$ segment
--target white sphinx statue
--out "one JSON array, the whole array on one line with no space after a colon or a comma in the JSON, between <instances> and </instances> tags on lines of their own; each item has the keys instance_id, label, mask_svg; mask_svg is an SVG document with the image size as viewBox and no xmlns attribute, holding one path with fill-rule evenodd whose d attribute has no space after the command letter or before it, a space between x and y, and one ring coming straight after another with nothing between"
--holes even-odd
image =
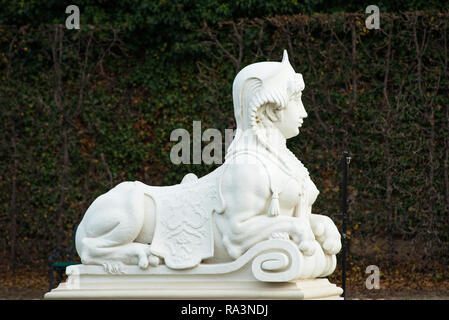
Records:
<instances>
[{"instance_id":1,"label":"white sphinx statue","mask_svg":"<svg viewBox=\"0 0 449 320\"><path fill-rule=\"evenodd\" d=\"M299 135L299 129L307 115L301 100L302 91L305 87L302 75L292 69L285 50L282 62L262 62L249 65L238 73L233 84L233 101L237 127L235 138L227 151L224 164L206 176L198 178L193 174L186 175L180 184L161 187L146 185L140 182L124 182L97 198L88 209L78 227L76 235L76 248L82 262L82 266L70 266L66 274L82 278L106 276L115 281L124 275L138 275L149 282L139 293L132 293L131 287L120 297L189 297L294 298L339 297L342 291L324 279L317 285L313 281L331 274L336 266L336 255L341 247L340 235L335 225L329 217L312 213L312 206L319 193L304 166L286 146L286 140ZM93 282L74 295L75 289L63 296L61 286L47 294L45 298L80 297L93 297L86 293ZM224 285L222 289L217 291L217 283L246 281L245 287ZM202 290L202 295L190 287L175 287L184 281L191 281ZM163 294L150 288L157 282L156 288L161 288L161 283L171 283ZM261 283L284 283L279 287L261 287ZM294 291L285 289L285 283L294 283ZM98 297L116 297L117 292L108 294L93 296ZM203 290L213 286L215 290Z\"/></svg>"}]
</instances>

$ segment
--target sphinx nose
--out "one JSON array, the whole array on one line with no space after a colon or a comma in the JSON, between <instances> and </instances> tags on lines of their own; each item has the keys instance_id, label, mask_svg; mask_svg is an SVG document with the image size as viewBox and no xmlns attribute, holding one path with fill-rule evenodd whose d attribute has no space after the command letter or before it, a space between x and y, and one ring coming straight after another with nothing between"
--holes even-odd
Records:
<instances>
[{"instance_id":1,"label":"sphinx nose","mask_svg":"<svg viewBox=\"0 0 449 320\"><path fill-rule=\"evenodd\" d=\"M301 101L300 106L300 117L303 118L307 118L308 115Z\"/></svg>"}]
</instances>

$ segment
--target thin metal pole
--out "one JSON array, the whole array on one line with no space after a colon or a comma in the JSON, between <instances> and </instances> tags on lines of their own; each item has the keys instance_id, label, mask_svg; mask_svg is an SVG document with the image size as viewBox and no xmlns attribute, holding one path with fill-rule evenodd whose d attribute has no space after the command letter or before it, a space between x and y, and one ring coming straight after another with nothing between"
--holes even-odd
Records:
<instances>
[{"instance_id":1,"label":"thin metal pole","mask_svg":"<svg viewBox=\"0 0 449 320\"><path fill-rule=\"evenodd\" d=\"M342 280L343 298L346 299L346 276L347 254L347 219L348 221L347 213L347 172L349 162L351 158L348 156L348 152L344 150L343 154L342 165L343 169L342 190L342 212L343 216L342 235L343 239L342 244Z\"/></svg>"}]
</instances>

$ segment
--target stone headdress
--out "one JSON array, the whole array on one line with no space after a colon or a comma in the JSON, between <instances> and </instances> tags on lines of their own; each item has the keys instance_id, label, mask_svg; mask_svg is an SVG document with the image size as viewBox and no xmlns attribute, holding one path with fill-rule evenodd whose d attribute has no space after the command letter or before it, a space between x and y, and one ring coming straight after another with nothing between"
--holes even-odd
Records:
<instances>
[{"instance_id":1,"label":"stone headdress","mask_svg":"<svg viewBox=\"0 0 449 320\"><path fill-rule=\"evenodd\" d=\"M256 128L256 115L259 108L265 104L270 103L281 109L285 108L288 102L289 96L304 89L305 85L301 74L295 72L288 59L288 55L286 49L284 52L282 62L261 62L249 65L241 70L237 75L233 83L233 93L234 113L236 121L236 135L228 151L231 151L240 139L244 131L249 129L252 130Z\"/></svg>"}]
</instances>

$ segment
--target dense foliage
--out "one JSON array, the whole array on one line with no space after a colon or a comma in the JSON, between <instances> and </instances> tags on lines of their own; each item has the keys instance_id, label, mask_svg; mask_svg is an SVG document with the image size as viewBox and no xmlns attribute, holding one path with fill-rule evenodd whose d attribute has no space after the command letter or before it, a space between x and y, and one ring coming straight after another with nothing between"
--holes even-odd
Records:
<instances>
[{"instance_id":1,"label":"dense foliage","mask_svg":"<svg viewBox=\"0 0 449 320\"><path fill-rule=\"evenodd\" d=\"M0 250L12 261L26 263L43 261L54 247L67 247L74 228L93 199L123 180L139 180L152 185L177 184L188 171L203 175L212 170L214 165L175 165L170 162L170 134L176 127L192 131L192 121L202 120L202 131L208 128L226 129L234 127L231 93L232 81L239 69L252 62L281 59L283 48L289 49L291 64L303 75L306 85L303 98L308 114L301 136L288 143L305 165L321 192L315 206L316 212L329 215L340 225L340 160L343 149L351 152L349 201L351 237L355 258L394 259L402 239L411 245L410 260L447 261L449 254L449 193L448 170L449 131L448 12L382 13L380 30L366 30L364 6L340 5L338 1L264 1L123 1L112 6L105 1L81 1L81 30L66 30L63 25L67 3L56 1L1 1L0 7L0 108L2 131L0 138ZM443 7L437 2L384 2L378 4L382 12ZM373 237L387 239L386 245L379 248L370 242ZM361 12L357 14L314 14L341 10Z\"/></svg>"}]
</instances>

